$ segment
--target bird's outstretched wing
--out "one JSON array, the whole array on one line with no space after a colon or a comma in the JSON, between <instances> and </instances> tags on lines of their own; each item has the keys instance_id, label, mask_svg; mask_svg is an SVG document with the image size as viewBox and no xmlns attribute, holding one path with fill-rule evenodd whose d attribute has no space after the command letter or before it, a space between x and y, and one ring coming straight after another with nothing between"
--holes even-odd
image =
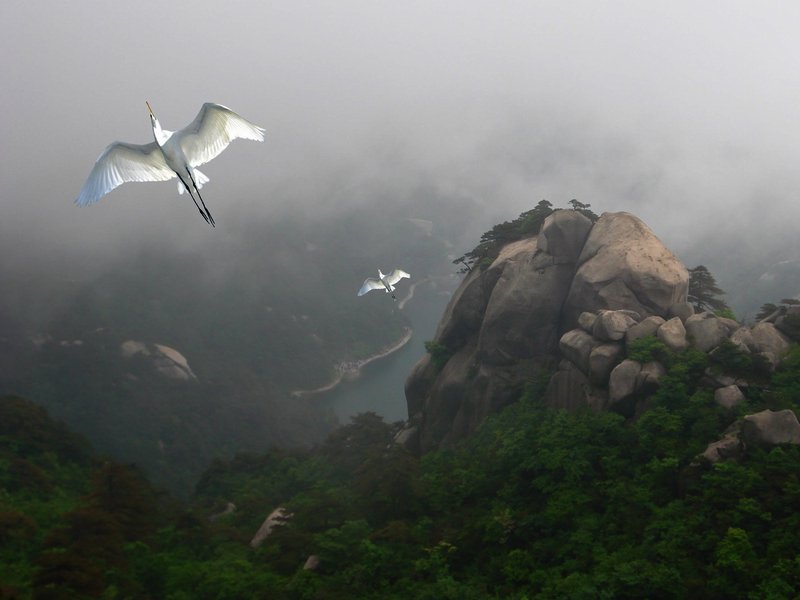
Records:
<instances>
[{"instance_id":1,"label":"bird's outstretched wing","mask_svg":"<svg viewBox=\"0 0 800 600\"><path fill-rule=\"evenodd\" d=\"M402 270L398 269L394 269L393 271L385 276L386 281L393 286L403 278L410 278L410 274Z\"/></svg>"},{"instance_id":2,"label":"bird's outstretched wing","mask_svg":"<svg viewBox=\"0 0 800 600\"><path fill-rule=\"evenodd\" d=\"M142 145L131 144L122 142L114 142L107 147L97 160L85 183L75 201L78 206L85 206L96 201L123 183L128 182L163 181L168 180L176 176L166 163L162 153L155 142Z\"/></svg>"},{"instance_id":3,"label":"bird's outstretched wing","mask_svg":"<svg viewBox=\"0 0 800 600\"><path fill-rule=\"evenodd\" d=\"M379 279L375 278L367 278L358 292L357 296L362 296L368 292L375 289L384 289L384 285Z\"/></svg>"},{"instance_id":4,"label":"bird's outstretched wing","mask_svg":"<svg viewBox=\"0 0 800 600\"><path fill-rule=\"evenodd\" d=\"M224 106L213 103L204 103L195 119L187 127L174 133L177 138L190 166L197 167L208 162L217 156L236 138L240 138L258 141L264 141L264 129L248 121Z\"/></svg>"}]
</instances>

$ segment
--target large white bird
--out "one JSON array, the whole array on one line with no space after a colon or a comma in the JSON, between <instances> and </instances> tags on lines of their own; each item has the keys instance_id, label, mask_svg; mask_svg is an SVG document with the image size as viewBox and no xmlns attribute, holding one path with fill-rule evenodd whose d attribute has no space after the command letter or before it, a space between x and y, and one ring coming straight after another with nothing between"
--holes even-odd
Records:
<instances>
[{"instance_id":1,"label":"large white bird","mask_svg":"<svg viewBox=\"0 0 800 600\"><path fill-rule=\"evenodd\" d=\"M188 192L203 218L214 227L215 222L200 196L199 189L210 179L195 168L210 161L221 153L236 137L262 142L264 138L264 129L248 121L224 106L213 103L205 103L193 121L184 129L174 132L162 129L148 102L146 103L150 115L155 142L141 145L119 142L111 143L99 157L75 201L81 207L95 202L120 185L127 182L164 181L178 176L178 193Z\"/></svg>"},{"instance_id":2,"label":"large white bird","mask_svg":"<svg viewBox=\"0 0 800 600\"><path fill-rule=\"evenodd\" d=\"M380 289L385 289L386 293L392 293L393 300L397 300L394 293L395 288L394 285L404 278L410 278L410 274L400 269L396 269L385 275L378 268L378 278L374 278L370 277L365 280L357 295L362 296L371 290Z\"/></svg>"}]
</instances>

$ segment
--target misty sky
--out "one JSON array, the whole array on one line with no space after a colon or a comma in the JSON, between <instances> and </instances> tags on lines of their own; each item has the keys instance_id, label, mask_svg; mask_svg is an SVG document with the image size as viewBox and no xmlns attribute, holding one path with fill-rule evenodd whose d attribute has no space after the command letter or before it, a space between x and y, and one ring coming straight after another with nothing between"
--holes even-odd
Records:
<instances>
[{"instance_id":1,"label":"misty sky","mask_svg":"<svg viewBox=\"0 0 800 600\"><path fill-rule=\"evenodd\" d=\"M277 210L288 202L323 212L353 201L365 204L410 194L423 183L442 192L478 200L488 208L476 217L480 231L500 219L512 218L544 197L561 206L576 197L599 211L628 210L642 217L669 246L697 262L714 263L696 242L698 234L722 233L752 244L796 234L800 211L800 4L791 2L557 1L496 2L264 1L114 3L94 1L47 3L5 0L0 5L0 56L3 159L0 163L2 265L20 268L30 261L72 263L106 257L153 236L189 237L205 252L226 235L226 217ZM79 209L72 203L99 153L113 140L143 143L153 140L144 100L149 100L165 129L183 128L206 100L223 103L268 130L266 144L239 141L202 170L212 179L203 196L221 227L207 228L186 196L177 196L175 182L123 185L93 207Z\"/></svg>"}]
</instances>

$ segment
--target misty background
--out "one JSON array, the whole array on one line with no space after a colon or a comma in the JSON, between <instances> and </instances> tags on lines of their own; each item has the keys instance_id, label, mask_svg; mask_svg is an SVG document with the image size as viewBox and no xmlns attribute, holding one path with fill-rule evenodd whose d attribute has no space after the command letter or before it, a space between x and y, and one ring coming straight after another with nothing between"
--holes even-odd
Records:
<instances>
[{"instance_id":1,"label":"misty background","mask_svg":"<svg viewBox=\"0 0 800 600\"><path fill-rule=\"evenodd\" d=\"M50 330L76 336L101 315L105 324L126 321L113 332L174 345L202 367L230 348L207 332L210 318L220 332L254 334L247 352L256 352L254 328L231 320L262 302L296 302L319 323L353 323L363 335L357 340L332 330L328 349L305 352L293 329L266 353L278 362L296 357L313 366L309 384L323 384L338 352L363 344L384 321L396 332L410 319L371 295L357 303L354 295L364 277L380 268L406 267L415 277L438 276L440 287L428 292L418 323L427 323L404 358L412 365L448 297L444 277L458 270L448 261L474 246L482 232L546 199L559 208L575 198L597 211L629 211L642 218L687 266L707 265L739 318L752 318L761 304L800 294L800 169L800 6L778 2L323 2L140 2L122 5L85 1L42 6L11 0L0 5L0 56L3 159L0 163L0 322L4 332ZM239 141L202 170L211 178L202 195L219 226L208 228L174 182L125 184L87 209L72 204L99 153L114 140L145 144L153 139L145 99L169 131L190 123L204 101L220 102L267 130L265 144ZM194 294L174 299L173 312L183 306L198 319L154 339L172 320L152 316L159 290L195 284ZM247 393L284 397L294 384L289 369L251 384ZM392 370L394 403L401 402L404 363ZM430 240L408 225L408 218L432 222ZM277 443L297 442L303 435L275 432ZM264 320L258 333L268 346L272 330ZM313 429L319 437L331 418L331 409ZM222 384L215 401L224 404L230 390ZM290 416L294 423L309 418L303 407Z\"/></svg>"},{"instance_id":2,"label":"misty background","mask_svg":"<svg viewBox=\"0 0 800 600\"><path fill-rule=\"evenodd\" d=\"M464 238L469 241L497 221L512 218L544 197L560 206L575 197L599 211L627 210L639 215L689 265L705 263L726 290L737 290L740 271L729 268L731 247L740 263L755 255L764 266L799 258L796 230L800 173L796 167L800 126L800 7L784 2L490 2L291 2L163 3L147 1L121 6L85 1L41 7L12 0L0 7L2 143L2 269L23 278L81 277L141 245L164 239L202 254L215 252L241 221L292 210L317 219L349 205L371 210L428 191L461 201L470 215ZM114 139L144 144L152 139L144 101L148 99L167 130L186 126L205 100L223 103L268 130L264 146L239 141L207 168L211 181L204 195L221 224L217 231L202 226L173 182L123 185L95 206L79 210L72 203L98 154Z\"/></svg>"}]
</instances>

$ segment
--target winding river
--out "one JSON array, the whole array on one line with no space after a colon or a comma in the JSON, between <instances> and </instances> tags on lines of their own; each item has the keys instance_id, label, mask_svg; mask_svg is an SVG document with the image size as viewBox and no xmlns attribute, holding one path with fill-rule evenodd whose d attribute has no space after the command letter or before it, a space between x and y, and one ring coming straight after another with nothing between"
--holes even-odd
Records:
<instances>
[{"instance_id":1,"label":"winding river","mask_svg":"<svg viewBox=\"0 0 800 600\"><path fill-rule=\"evenodd\" d=\"M412 297L405 301L398 302L409 319L413 330L411 340L398 350L390 355L370 363L361 368L359 377L353 380L344 380L331 391L319 395L319 401L331 407L342 424L349 422L350 417L362 412L372 411L384 417L387 423L408 418L404 390L405 380L416 363L425 353L424 342L432 338L439 320L449 300L454 285L444 285L440 282L425 281L416 286Z\"/></svg>"}]
</instances>

